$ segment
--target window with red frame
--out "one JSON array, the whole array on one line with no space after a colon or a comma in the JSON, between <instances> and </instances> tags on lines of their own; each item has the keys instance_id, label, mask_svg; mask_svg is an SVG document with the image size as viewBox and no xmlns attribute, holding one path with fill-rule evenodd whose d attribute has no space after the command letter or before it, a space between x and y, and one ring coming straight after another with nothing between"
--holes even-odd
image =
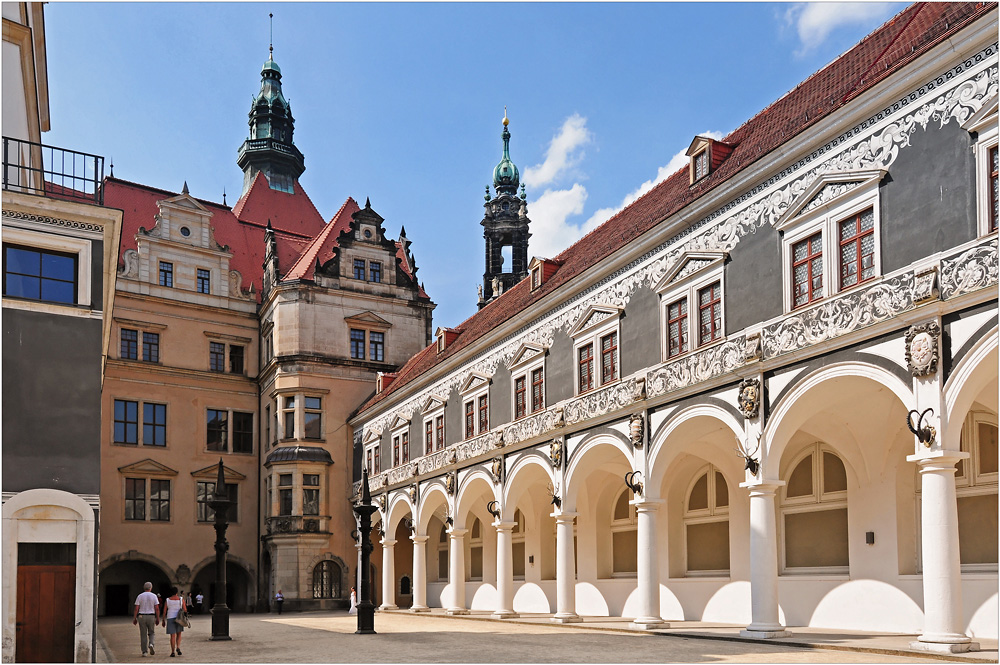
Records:
<instances>
[{"instance_id":1,"label":"window with red frame","mask_svg":"<svg viewBox=\"0 0 1000 665\"><path fill-rule=\"evenodd\" d=\"M465 403L465 439L474 437L475 432L474 428L475 424L475 408L473 400Z\"/></svg>"},{"instance_id":2,"label":"window with red frame","mask_svg":"<svg viewBox=\"0 0 1000 665\"><path fill-rule=\"evenodd\" d=\"M989 222L989 232L997 231L998 227L998 217L1000 217L1000 181L998 181L998 165L1000 165L1000 153L997 146L995 146L989 150L988 156L990 167L990 199Z\"/></svg>"},{"instance_id":3,"label":"window with red frame","mask_svg":"<svg viewBox=\"0 0 1000 665\"><path fill-rule=\"evenodd\" d=\"M515 419L521 418L526 415L526 376L522 376L515 379L514 397L515 411L514 415Z\"/></svg>"},{"instance_id":4,"label":"window with red frame","mask_svg":"<svg viewBox=\"0 0 1000 665\"><path fill-rule=\"evenodd\" d=\"M373 473L372 460L372 449L369 449L366 454L366 467L369 471L369 475Z\"/></svg>"},{"instance_id":5,"label":"window with red frame","mask_svg":"<svg viewBox=\"0 0 1000 665\"><path fill-rule=\"evenodd\" d=\"M601 358L602 364L601 381L602 385L618 379L618 362L617 357L618 353L617 336L617 331L601 338Z\"/></svg>"},{"instance_id":6,"label":"window with red frame","mask_svg":"<svg viewBox=\"0 0 1000 665\"><path fill-rule=\"evenodd\" d=\"M478 400L479 433L485 432L489 429L488 412L488 397L485 395L481 395Z\"/></svg>"},{"instance_id":7,"label":"window with red frame","mask_svg":"<svg viewBox=\"0 0 1000 665\"><path fill-rule=\"evenodd\" d=\"M408 432L404 432L401 436L401 444L402 452L401 463L407 463L409 460L409 451Z\"/></svg>"},{"instance_id":8,"label":"window with red frame","mask_svg":"<svg viewBox=\"0 0 1000 665\"><path fill-rule=\"evenodd\" d=\"M668 342L667 357L671 358L687 352L689 348L687 305L686 297L668 305L668 320L667 324L668 334Z\"/></svg>"},{"instance_id":9,"label":"window with red frame","mask_svg":"<svg viewBox=\"0 0 1000 665\"><path fill-rule=\"evenodd\" d=\"M376 474L380 473L380 449L378 445L374 449L374 473Z\"/></svg>"},{"instance_id":10,"label":"window with red frame","mask_svg":"<svg viewBox=\"0 0 1000 665\"><path fill-rule=\"evenodd\" d=\"M540 410L544 407L544 398L543 387L544 377L543 368L538 368L532 371L531 376L532 395L531 400L531 410L533 413Z\"/></svg>"},{"instance_id":11,"label":"window with red frame","mask_svg":"<svg viewBox=\"0 0 1000 665\"><path fill-rule=\"evenodd\" d=\"M721 338L722 334L721 325L721 289L720 282L716 282L698 290L699 313L699 346Z\"/></svg>"},{"instance_id":12,"label":"window with red frame","mask_svg":"<svg viewBox=\"0 0 1000 665\"><path fill-rule=\"evenodd\" d=\"M593 345L589 344L578 349L579 387L579 392L582 393L593 389Z\"/></svg>"},{"instance_id":13,"label":"window with red frame","mask_svg":"<svg viewBox=\"0 0 1000 665\"><path fill-rule=\"evenodd\" d=\"M875 266L874 255L875 245L873 209L869 209L839 223L840 261L840 285L841 289L852 287L875 276Z\"/></svg>"},{"instance_id":14,"label":"window with red frame","mask_svg":"<svg viewBox=\"0 0 1000 665\"><path fill-rule=\"evenodd\" d=\"M400 436L392 437L393 451L393 467L398 466L400 462Z\"/></svg>"},{"instance_id":15,"label":"window with red frame","mask_svg":"<svg viewBox=\"0 0 1000 665\"><path fill-rule=\"evenodd\" d=\"M444 448L444 416L440 415L435 419L436 439L436 450L440 450Z\"/></svg>"},{"instance_id":16,"label":"window with red frame","mask_svg":"<svg viewBox=\"0 0 1000 665\"><path fill-rule=\"evenodd\" d=\"M817 233L812 236L794 244L792 248L792 258L793 290L792 299L793 309L823 298L823 274L822 233Z\"/></svg>"},{"instance_id":17,"label":"window with red frame","mask_svg":"<svg viewBox=\"0 0 1000 665\"><path fill-rule=\"evenodd\" d=\"M433 421L428 420L425 424L425 455L431 454L433 450L433 436L434 434Z\"/></svg>"}]
</instances>

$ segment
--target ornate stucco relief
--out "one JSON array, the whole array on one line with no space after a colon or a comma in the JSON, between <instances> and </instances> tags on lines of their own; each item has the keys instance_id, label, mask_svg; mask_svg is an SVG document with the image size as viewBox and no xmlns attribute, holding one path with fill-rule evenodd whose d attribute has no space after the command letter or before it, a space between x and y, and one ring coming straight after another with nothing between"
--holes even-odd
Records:
<instances>
[{"instance_id":1,"label":"ornate stucco relief","mask_svg":"<svg viewBox=\"0 0 1000 665\"><path fill-rule=\"evenodd\" d=\"M996 284L998 280L998 239L994 237L986 242L952 257L945 258L941 262L940 294L942 299L947 299Z\"/></svg>"},{"instance_id":2,"label":"ornate stucco relief","mask_svg":"<svg viewBox=\"0 0 1000 665\"><path fill-rule=\"evenodd\" d=\"M583 395L566 403L564 410L566 424L570 425L586 420L604 415L625 407L644 396L645 382L643 378L629 378L607 388L600 389Z\"/></svg>"},{"instance_id":3,"label":"ornate stucco relief","mask_svg":"<svg viewBox=\"0 0 1000 665\"><path fill-rule=\"evenodd\" d=\"M3 218L22 220L76 230L102 234L105 231L102 225L89 223L46 216L41 216L18 211L5 211L3 213Z\"/></svg>"},{"instance_id":4,"label":"ornate stucco relief","mask_svg":"<svg viewBox=\"0 0 1000 665\"><path fill-rule=\"evenodd\" d=\"M574 327L593 304L604 304L625 308L636 289L657 283L684 252L731 251L741 238L777 220L797 198L823 173L889 168L917 128L942 127L955 118L961 123L978 111L998 91L997 44L993 44L870 117L740 196L585 291L565 300L562 304L490 347L472 362L364 425L365 431L381 432L397 414L408 419L429 394L447 394L468 378L470 371L491 375L501 363L507 363L525 341L549 347L556 331ZM735 368L745 363L745 338L712 348L713 357L688 356L688 364L660 368L647 374L651 394L659 394L715 375L717 367ZM779 342L771 341L770 350L811 343L811 339L828 339L843 333L843 325L854 316L829 310L806 321L789 323ZM860 315L859 322L901 304L889 294L865 292L870 299L859 304L868 311ZM834 330L826 334L820 332L827 315ZM766 345L761 350L764 358L770 355ZM909 297L912 306L912 273ZM587 411L579 404L577 414ZM567 405L567 423L571 422Z\"/></svg>"},{"instance_id":5,"label":"ornate stucco relief","mask_svg":"<svg viewBox=\"0 0 1000 665\"><path fill-rule=\"evenodd\" d=\"M678 359L647 373L648 392L650 396L657 396L704 381L729 372L747 363L747 356L745 352L746 338L740 337Z\"/></svg>"}]
</instances>

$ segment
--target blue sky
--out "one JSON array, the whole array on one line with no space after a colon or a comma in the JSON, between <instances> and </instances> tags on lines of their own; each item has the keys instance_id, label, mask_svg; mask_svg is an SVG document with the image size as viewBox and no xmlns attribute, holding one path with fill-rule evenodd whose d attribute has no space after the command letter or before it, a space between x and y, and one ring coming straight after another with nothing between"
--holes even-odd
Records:
<instances>
[{"instance_id":1,"label":"blue sky","mask_svg":"<svg viewBox=\"0 0 1000 665\"><path fill-rule=\"evenodd\" d=\"M367 196L394 238L404 225L427 291L437 304L434 325L455 326L476 311L476 289L484 271L483 194L501 154L501 121L506 104L511 123L511 156L526 183L532 235L528 255L551 257L685 163L681 155L696 134L726 135L904 8L906 3L172 3L52 3L45 6L52 129L43 142L113 158L117 177L177 192L186 180L193 196L234 205L243 183L236 152L248 134L247 116L268 52L268 12L274 12L274 54L296 122L295 143L304 154L307 168L300 181L326 220L351 195L363 205Z\"/></svg>"}]
</instances>

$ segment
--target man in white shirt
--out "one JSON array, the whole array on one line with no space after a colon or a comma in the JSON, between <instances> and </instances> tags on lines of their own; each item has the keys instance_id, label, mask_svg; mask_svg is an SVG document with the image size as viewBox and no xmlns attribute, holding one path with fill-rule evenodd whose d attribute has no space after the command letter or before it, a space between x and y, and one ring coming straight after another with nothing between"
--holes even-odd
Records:
<instances>
[{"instance_id":1,"label":"man in white shirt","mask_svg":"<svg viewBox=\"0 0 1000 665\"><path fill-rule=\"evenodd\" d=\"M146 657L147 649L147 641L149 655L155 655L154 646L154 627L159 624L159 602L157 596L151 592L152 586L151 582L145 582L144 591L137 596L134 608L133 624L139 626L141 655Z\"/></svg>"}]
</instances>

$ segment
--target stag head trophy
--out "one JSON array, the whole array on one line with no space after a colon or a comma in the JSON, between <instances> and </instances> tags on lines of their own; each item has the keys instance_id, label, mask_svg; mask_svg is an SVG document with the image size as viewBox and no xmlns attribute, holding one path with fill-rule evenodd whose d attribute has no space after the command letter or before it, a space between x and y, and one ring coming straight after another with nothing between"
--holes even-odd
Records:
<instances>
[{"instance_id":1,"label":"stag head trophy","mask_svg":"<svg viewBox=\"0 0 1000 665\"><path fill-rule=\"evenodd\" d=\"M561 499L558 494L558 484L554 487L550 482L547 486L547 491L551 498L551 504L557 508L561 508Z\"/></svg>"},{"instance_id":2,"label":"stag head trophy","mask_svg":"<svg viewBox=\"0 0 1000 665\"><path fill-rule=\"evenodd\" d=\"M758 452L760 448L760 442L761 436L758 435L755 447L752 451L745 445L739 442L736 449L736 454L745 460L745 470L749 471L753 476L757 476L760 469L760 461L754 457Z\"/></svg>"}]
</instances>

